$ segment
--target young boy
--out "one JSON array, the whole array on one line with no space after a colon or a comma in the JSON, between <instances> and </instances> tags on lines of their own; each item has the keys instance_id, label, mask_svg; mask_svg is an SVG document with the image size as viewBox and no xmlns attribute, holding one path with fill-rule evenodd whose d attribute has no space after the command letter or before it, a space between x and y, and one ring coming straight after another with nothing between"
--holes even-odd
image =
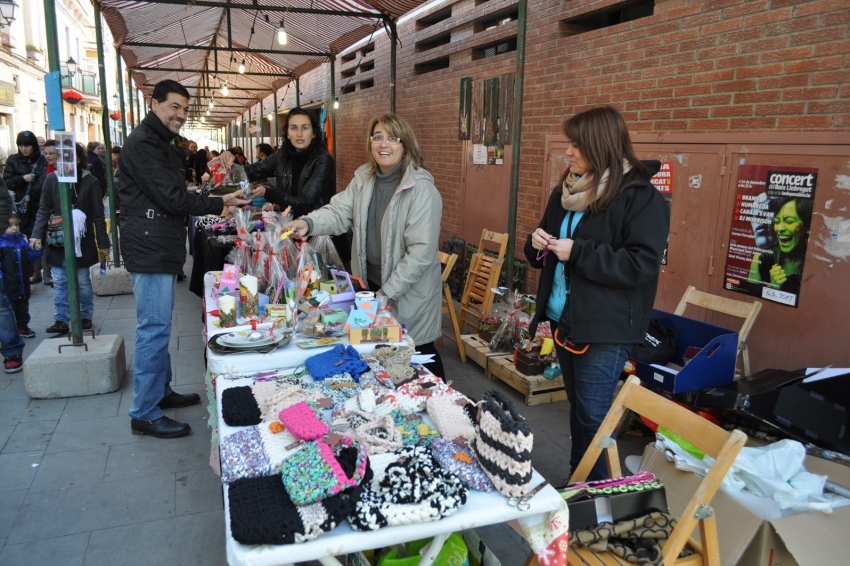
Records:
<instances>
[{"instance_id":1,"label":"young boy","mask_svg":"<svg viewBox=\"0 0 850 566\"><path fill-rule=\"evenodd\" d=\"M43 252L30 249L26 236L20 232L20 221L17 214L12 214L9 220L9 226L0 238L0 266L4 282L5 292L12 306L14 313L19 335L25 338L35 337L35 333L27 326L30 320L29 309L29 298L31 294L30 275L32 264L41 256Z\"/></svg>"}]
</instances>

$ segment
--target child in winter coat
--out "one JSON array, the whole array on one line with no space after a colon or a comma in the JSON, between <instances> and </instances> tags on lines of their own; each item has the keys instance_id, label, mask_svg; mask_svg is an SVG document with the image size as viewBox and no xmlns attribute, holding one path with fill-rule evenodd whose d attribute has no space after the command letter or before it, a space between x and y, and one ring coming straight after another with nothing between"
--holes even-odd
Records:
<instances>
[{"instance_id":1,"label":"child in winter coat","mask_svg":"<svg viewBox=\"0 0 850 566\"><path fill-rule=\"evenodd\" d=\"M31 294L30 279L32 264L41 256L43 252L30 249L26 236L20 230L20 220L16 214L12 214L9 224L9 228L0 237L0 267L6 293L14 312L19 334L25 338L35 337L35 332L30 329L28 325L30 320L29 307L29 298Z\"/></svg>"}]
</instances>

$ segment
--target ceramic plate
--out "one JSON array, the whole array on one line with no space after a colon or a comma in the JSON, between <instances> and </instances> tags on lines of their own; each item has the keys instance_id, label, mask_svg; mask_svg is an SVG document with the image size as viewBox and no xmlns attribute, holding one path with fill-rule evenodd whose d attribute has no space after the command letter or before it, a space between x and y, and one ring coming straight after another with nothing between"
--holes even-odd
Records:
<instances>
[{"instance_id":1,"label":"ceramic plate","mask_svg":"<svg viewBox=\"0 0 850 566\"><path fill-rule=\"evenodd\" d=\"M253 348L266 346L278 343L287 336L285 333L278 332L272 337L266 332L263 333L263 337L259 340L255 341L249 341L248 336L249 332L245 333L229 333L220 336L218 342L223 345L232 348Z\"/></svg>"}]
</instances>

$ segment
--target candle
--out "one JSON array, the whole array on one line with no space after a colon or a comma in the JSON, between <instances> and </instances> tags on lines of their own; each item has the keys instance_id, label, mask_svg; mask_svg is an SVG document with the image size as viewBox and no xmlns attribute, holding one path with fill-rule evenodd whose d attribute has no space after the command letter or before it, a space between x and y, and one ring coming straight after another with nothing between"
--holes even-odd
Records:
<instances>
[{"instance_id":1,"label":"candle","mask_svg":"<svg viewBox=\"0 0 850 566\"><path fill-rule=\"evenodd\" d=\"M224 294L219 296L218 300L219 312L219 319L221 327L226 328L234 327L236 324L236 301L233 296Z\"/></svg>"}]
</instances>

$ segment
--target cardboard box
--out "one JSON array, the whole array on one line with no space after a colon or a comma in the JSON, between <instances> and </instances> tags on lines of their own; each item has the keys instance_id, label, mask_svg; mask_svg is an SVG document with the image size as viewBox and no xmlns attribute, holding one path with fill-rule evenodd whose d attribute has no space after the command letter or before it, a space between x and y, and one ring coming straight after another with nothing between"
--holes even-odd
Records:
<instances>
[{"instance_id":1,"label":"cardboard box","mask_svg":"<svg viewBox=\"0 0 850 566\"><path fill-rule=\"evenodd\" d=\"M651 488L643 486L640 491L615 492L610 494L600 494L573 501L568 501L569 513L569 524L570 532L594 526L605 521L616 523L645 515L652 511L668 512L668 508L663 485ZM571 491L568 486L564 491Z\"/></svg>"},{"instance_id":2,"label":"cardboard box","mask_svg":"<svg viewBox=\"0 0 850 566\"><path fill-rule=\"evenodd\" d=\"M829 566L847 564L850 560L850 507L835 508L831 515L818 512L782 517L775 513L766 519L752 510L765 500L751 495L738 499L719 490L711 503L716 517L721 562L721 566ZM641 469L653 472L665 487L670 514L680 516L702 479L692 473L679 470L651 443L644 451ZM850 468L810 456L803 462L808 471L829 476L831 480L843 485L850 485ZM691 535L699 541L698 526Z\"/></svg>"},{"instance_id":3,"label":"cardboard box","mask_svg":"<svg viewBox=\"0 0 850 566\"><path fill-rule=\"evenodd\" d=\"M737 332L666 312L653 309L652 317L660 320L664 325L677 331L677 346L671 363L682 368L676 369L635 361L636 375L642 380L653 384L673 393L679 393L714 387L718 387L734 381L737 354L738 336ZM689 348L698 348L699 352L690 358L686 366L683 356Z\"/></svg>"}]
</instances>

